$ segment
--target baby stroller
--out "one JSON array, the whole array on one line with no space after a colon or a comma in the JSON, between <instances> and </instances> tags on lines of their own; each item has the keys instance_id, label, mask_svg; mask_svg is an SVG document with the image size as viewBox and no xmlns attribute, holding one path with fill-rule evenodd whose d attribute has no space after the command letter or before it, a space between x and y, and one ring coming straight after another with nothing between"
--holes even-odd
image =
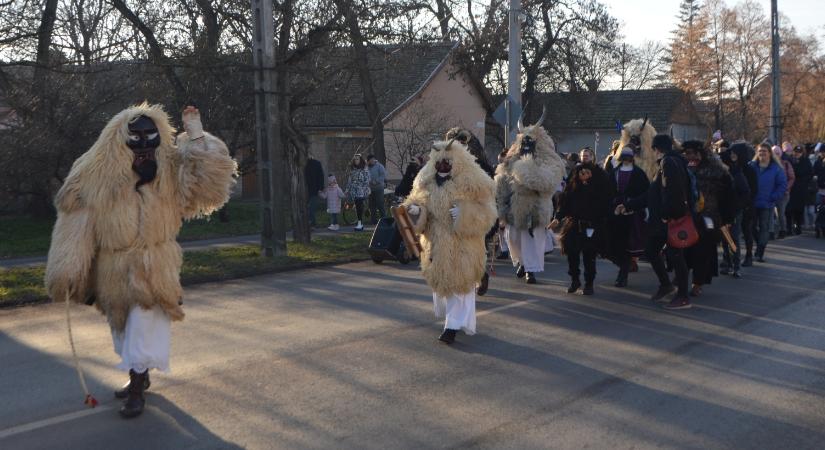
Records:
<instances>
[{"instance_id":1,"label":"baby stroller","mask_svg":"<svg viewBox=\"0 0 825 450\"><path fill-rule=\"evenodd\" d=\"M381 263L386 259L395 259L402 264L407 264L415 258L406 248L404 241L396 225L395 220L391 217L385 217L380 219L375 229L369 245L368 251L373 262L377 264Z\"/></svg>"}]
</instances>

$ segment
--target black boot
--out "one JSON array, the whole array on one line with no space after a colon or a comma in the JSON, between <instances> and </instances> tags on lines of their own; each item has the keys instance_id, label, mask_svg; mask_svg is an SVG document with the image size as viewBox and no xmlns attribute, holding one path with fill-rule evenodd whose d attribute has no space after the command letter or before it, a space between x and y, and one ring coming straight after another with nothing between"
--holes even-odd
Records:
<instances>
[{"instance_id":1,"label":"black boot","mask_svg":"<svg viewBox=\"0 0 825 450\"><path fill-rule=\"evenodd\" d=\"M523 265L519 264L516 271L516 277L518 278L522 278L524 277L526 273L525 269Z\"/></svg>"},{"instance_id":2,"label":"black boot","mask_svg":"<svg viewBox=\"0 0 825 450\"><path fill-rule=\"evenodd\" d=\"M582 292L583 295L593 295L594 293L594 289L593 280L586 281L586 282Z\"/></svg>"},{"instance_id":3,"label":"black boot","mask_svg":"<svg viewBox=\"0 0 825 450\"><path fill-rule=\"evenodd\" d=\"M743 267L751 267L753 264L753 258L752 254L749 250L746 254L745 258L741 265Z\"/></svg>"},{"instance_id":4,"label":"black boot","mask_svg":"<svg viewBox=\"0 0 825 450\"><path fill-rule=\"evenodd\" d=\"M456 335L458 330L450 329L445 329L438 339L439 340L447 344L451 344L454 343Z\"/></svg>"},{"instance_id":5,"label":"black boot","mask_svg":"<svg viewBox=\"0 0 825 450\"><path fill-rule=\"evenodd\" d=\"M581 287L581 283L578 276L575 276L571 277L571 284L570 286L567 290L568 293L575 293Z\"/></svg>"},{"instance_id":6,"label":"black boot","mask_svg":"<svg viewBox=\"0 0 825 450\"><path fill-rule=\"evenodd\" d=\"M485 272L476 290L476 295L481 296L485 295L488 289L489 283L489 273Z\"/></svg>"},{"instance_id":7,"label":"black boot","mask_svg":"<svg viewBox=\"0 0 825 450\"><path fill-rule=\"evenodd\" d=\"M120 399L124 399L128 397L128 390L131 383L131 369L130 371L130 382L128 382L120 389L114 392L115 397ZM143 386L143 391L148 390L151 384L148 372L147 370Z\"/></svg>"},{"instance_id":8,"label":"black boot","mask_svg":"<svg viewBox=\"0 0 825 450\"><path fill-rule=\"evenodd\" d=\"M145 404L145 400L143 394L145 380L148 374L148 370L142 373L138 373L134 371L130 371L130 380L127 399L119 411L122 417L127 418L133 418L139 416L143 411Z\"/></svg>"},{"instance_id":9,"label":"black boot","mask_svg":"<svg viewBox=\"0 0 825 450\"><path fill-rule=\"evenodd\" d=\"M627 285L628 274L626 270L622 269L620 269L614 285L617 287L626 287Z\"/></svg>"},{"instance_id":10,"label":"black boot","mask_svg":"<svg viewBox=\"0 0 825 450\"><path fill-rule=\"evenodd\" d=\"M526 272L526 283L529 284L536 284L537 282L535 275L531 272Z\"/></svg>"},{"instance_id":11,"label":"black boot","mask_svg":"<svg viewBox=\"0 0 825 450\"><path fill-rule=\"evenodd\" d=\"M761 247L757 246L756 252L755 256L757 261L760 262L765 262L764 256L765 248L766 247Z\"/></svg>"}]
</instances>

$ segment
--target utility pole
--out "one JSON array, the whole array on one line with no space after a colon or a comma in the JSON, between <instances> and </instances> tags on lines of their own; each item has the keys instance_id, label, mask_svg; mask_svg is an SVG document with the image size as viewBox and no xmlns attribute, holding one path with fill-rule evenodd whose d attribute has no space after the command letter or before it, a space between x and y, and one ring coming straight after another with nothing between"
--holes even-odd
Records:
<instances>
[{"instance_id":1,"label":"utility pole","mask_svg":"<svg viewBox=\"0 0 825 450\"><path fill-rule=\"evenodd\" d=\"M777 0L771 0L771 54L772 70L771 68L772 80L771 111L770 124L770 138L774 145L781 145L782 133L781 117L780 113L781 105L779 58L779 46L780 42L779 33L779 20L777 4Z\"/></svg>"},{"instance_id":2,"label":"utility pole","mask_svg":"<svg viewBox=\"0 0 825 450\"><path fill-rule=\"evenodd\" d=\"M522 112L521 107L521 19L522 13L520 0L510 0L509 5L509 32L508 55L508 85L506 102L507 108L507 124L505 127L505 147L509 148L517 133L517 122Z\"/></svg>"},{"instance_id":3,"label":"utility pole","mask_svg":"<svg viewBox=\"0 0 825 450\"><path fill-rule=\"evenodd\" d=\"M286 205L284 193L285 167L284 149L275 95L276 91L273 75L275 65L273 0L251 0L253 27L253 44L254 86L256 125L256 159L260 198L261 224L262 222L261 241L262 255L269 257L286 254Z\"/></svg>"}]
</instances>

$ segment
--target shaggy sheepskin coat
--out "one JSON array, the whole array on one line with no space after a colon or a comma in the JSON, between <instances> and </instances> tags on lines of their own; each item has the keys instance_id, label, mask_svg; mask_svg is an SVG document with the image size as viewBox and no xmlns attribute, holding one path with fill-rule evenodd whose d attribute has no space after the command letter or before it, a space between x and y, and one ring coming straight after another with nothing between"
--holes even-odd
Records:
<instances>
[{"instance_id":1,"label":"shaggy sheepskin coat","mask_svg":"<svg viewBox=\"0 0 825 450\"><path fill-rule=\"evenodd\" d=\"M420 242L423 250L420 258L423 275L428 284L439 297L445 298L451 295L464 294L473 290L484 274L486 252L485 235L496 218L493 180L481 169L465 146L456 141L435 143L430 158L415 178L412 191L404 202L404 206L417 205L422 209L417 219L413 215L415 232L421 234ZM436 180L436 163L445 159L449 160L452 166L450 177L439 186ZM453 219L449 210L455 206L459 208L458 220Z\"/></svg>"},{"instance_id":2,"label":"shaggy sheepskin coat","mask_svg":"<svg viewBox=\"0 0 825 450\"><path fill-rule=\"evenodd\" d=\"M145 308L160 307L173 320L183 320L184 313L179 303L183 294L179 278L183 252L175 240L183 220L210 214L228 200L237 167L221 140L207 133L201 139L190 141L186 133L179 134L175 143L174 131L167 115L159 105L142 104L124 110L110 120L93 146L77 159L55 199L58 214L49 251L45 282L51 299L62 302L70 292L72 301L81 303L94 296L96 307L106 315L112 329L123 331L130 308L137 306ZM161 145L156 149L157 175L151 182L135 187L139 177L132 169L133 153L127 146L128 124L140 115L152 118L161 136Z\"/></svg>"},{"instance_id":3,"label":"shaggy sheepskin coat","mask_svg":"<svg viewBox=\"0 0 825 450\"><path fill-rule=\"evenodd\" d=\"M498 218L518 229L543 228L551 222L553 217L552 197L562 181L566 171L565 163L557 153L552 139L540 125L536 124L522 130L508 151L504 160L497 168L495 177ZM536 147L533 155L520 155L521 141L526 134L536 140Z\"/></svg>"},{"instance_id":4,"label":"shaggy sheepskin coat","mask_svg":"<svg viewBox=\"0 0 825 450\"><path fill-rule=\"evenodd\" d=\"M620 151L629 144L632 136L639 136L641 143L641 149L634 159L634 164L642 169L650 180L654 179L659 169L655 154L652 148L653 137L656 135L656 131L650 122L642 119L634 119L623 125L621 135L620 144L610 157L614 164L618 165ZM641 128L644 123L644 129Z\"/></svg>"}]
</instances>

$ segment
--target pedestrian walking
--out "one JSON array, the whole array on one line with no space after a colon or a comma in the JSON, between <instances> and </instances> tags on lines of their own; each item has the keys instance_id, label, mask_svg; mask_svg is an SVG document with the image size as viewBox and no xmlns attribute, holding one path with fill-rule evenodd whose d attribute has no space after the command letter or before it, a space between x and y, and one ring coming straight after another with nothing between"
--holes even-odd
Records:
<instances>
[{"instance_id":1,"label":"pedestrian walking","mask_svg":"<svg viewBox=\"0 0 825 450\"><path fill-rule=\"evenodd\" d=\"M747 246L752 246L752 236L753 198L757 188L756 173L748 164L748 155L753 152L749 145L745 142L738 142L733 144L728 150L720 154L722 162L727 166L732 178L735 197L735 217L730 229L730 234L734 244L735 250L730 247L727 242L723 242L723 260L721 266L720 273L724 275L731 275L735 278L741 278L741 267L745 265L741 259L741 252L740 238L744 236ZM749 253L746 258L749 262L752 257Z\"/></svg>"},{"instance_id":2,"label":"pedestrian walking","mask_svg":"<svg viewBox=\"0 0 825 450\"><path fill-rule=\"evenodd\" d=\"M788 200L785 212L785 216L788 234L792 233L796 235L802 234L803 221L810 182L813 176L813 168L802 146L795 146L789 161L795 176L795 180L792 187L789 192Z\"/></svg>"},{"instance_id":3,"label":"pedestrian walking","mask_svg":"<svg viewBox=\"0 0 825 450\"><path fill-rule=\"evenodd\" d=\"M596 272L596 256L603 252L604 244L605 223L610 209L610 203L613 197L613 189L604 170L596 165L591 160L583 162L575 168L560 198L559 207L550 228L557 228L561 222L561 239L562 251L567 257L569 274L571 278L571 283L567 293L575 293L582 286L580 275L580 261L583 262L585 283L582 291L583 295L593 295Z\"/></svg>"},{"instance_id":4,"label":"pedestrian walking","mask_svg":"<svg viewBox=\"0 0 825 450\"><path fill-rule=\"evenodd\" d=\"M676 294L664 308L671 309L684 309L692 307L688 295L688 271L683 249L674 246L666 245L668 240L668 221L680 219L691 213L692 190L685 159L673 149L673 141L669 135L660 134L653 138L652 146L658 165L657 172L647 192L643 195L630 200L618 208L619 213L648 210L648 232L645 253L659 281L657 292L652 295L651 300L659 302L666 301L666 297L676 289ZM671 281L666 270L663 253L668 259L675 273L676 288Z\"/></svg>"},{"instance_id":5,"label":"pedestrian walking","mask_svg":"<svg viewBox=\"0 0 825 450\"><path fill-rule=\"evenodd\" d=\"M776 202L775 211L772 211L769 238L771 240L775 238L782 239L788 234L789 230L786 217L786 208L790 198L790 192L795 182L795 174L791 163L788 156L791 152L791 145L788 141L782 145L789 150L785 154L779 146L772 146L772 151L781 165L787 181L787 186L786 191L781 199Z\"/></svg>"},{"instance_id":6,"label":"pedestrian walking","mask_svg":"<svg viewBox=\"0 0 825 450\"><path fill-rule=\"evenodd\" d=\"M315 159L310 155L305 166L304 171L305 183L307 191L308 203L307 207L309 219L309 223L311 227L317 226L316 219L316 210L317 206L320 202L319 192L323 191L325 187L324 174L323 168L321 162Z\"/></svg>"},{"instance_id":7,"label":"pedestrian walking","mask_svg":"<svg viewBox=\"0 0 825 450\"><path fill-rule=\"evenodd\" d=\"M611 212L608 216L607 248L609 257L619 269L615 283L616 287L627 287L628 277L634 257L643 256L646 236L645 212L643 210L621 214L616 209L631 199L645 195L650 183L644 171L634 164L634 151L627 146L619 154L619 166L613 167L611 163L607 165L608 178L611 184L614 195L611 205Z\"/></svg>"},{"instance_id":8,"label":"pedestrian walking","mask_svg":"<svg viewBox=\"0 0 825 450\"><path fill-rule=\"evenodd\" d=\"M781 161L772 151L769 143L761 143L754 159L749 164L757 174L757 189L754 201L755 219L756 251L755 255L758 262L765 262L764 256L769 238L769 230L772 212L777 202L783 198L787 190L787 181Z\"/></svg>"},{"instance_id":9,"label":"pedestrian walking","mask_svg":"<svg viewBox=\"0 0 825 450\"><path fill-rule=\"evenodd\" d=\"M367 168L367 164L361 154L356 154L351 163L351 170L345 192L348 197L352 199L356 207L357 223L353 230L357 231L364 231L363 219L365 202L370 194L370 173Z\"/></svg>"},{"instance_id":10,"label":"pedestrian walking","mask_svg":"<svg viewBox=\"0 0 825 450\"><path fill-rule=\"evenodd\" d=\"M328 229L332 231L338 231L340 228L337 218L341 211L341 200L347 197L346 195L337 183L336 177L331 173L328 177L328 182L324 189L318 193L320 197L326 200L327 208L327 212L330 216L330 224Z\"/></svg>"},{"instance_id":11,"label":"pedestrian walking","mask_svg":"<svg viewBox=\"0 0 825 450\"><path fill-rule=\"evenodd\" d=\"M702 294L703 286L711 284L713 278L719 275L717 248L722 238L722 228L730 227L736 216L736 199L731 176L728 170L718 157L707 148L701 140L687 140L682 147L688 166L696 181L696 187L701 197L700 207L695 210L698 217L699 242L685 250L685 257L689 268L692 272L692 284L690 295L696 298Z\"/></svg>"},{"instance_id":12,"label":"pedestrian walking","mask_svg":"<svg viewBox=\"0 0 825 450\"><path fill-rule=\"evenodd\" d=\"M378 161L374 155L370 154L367 158L368 169L370 177L369 186L370 190L369 199L369 203L371 218L371 222L374 226L386 213L385 209L384 192L386 184L386 168Z\"/></svg>"}]
</instances>

